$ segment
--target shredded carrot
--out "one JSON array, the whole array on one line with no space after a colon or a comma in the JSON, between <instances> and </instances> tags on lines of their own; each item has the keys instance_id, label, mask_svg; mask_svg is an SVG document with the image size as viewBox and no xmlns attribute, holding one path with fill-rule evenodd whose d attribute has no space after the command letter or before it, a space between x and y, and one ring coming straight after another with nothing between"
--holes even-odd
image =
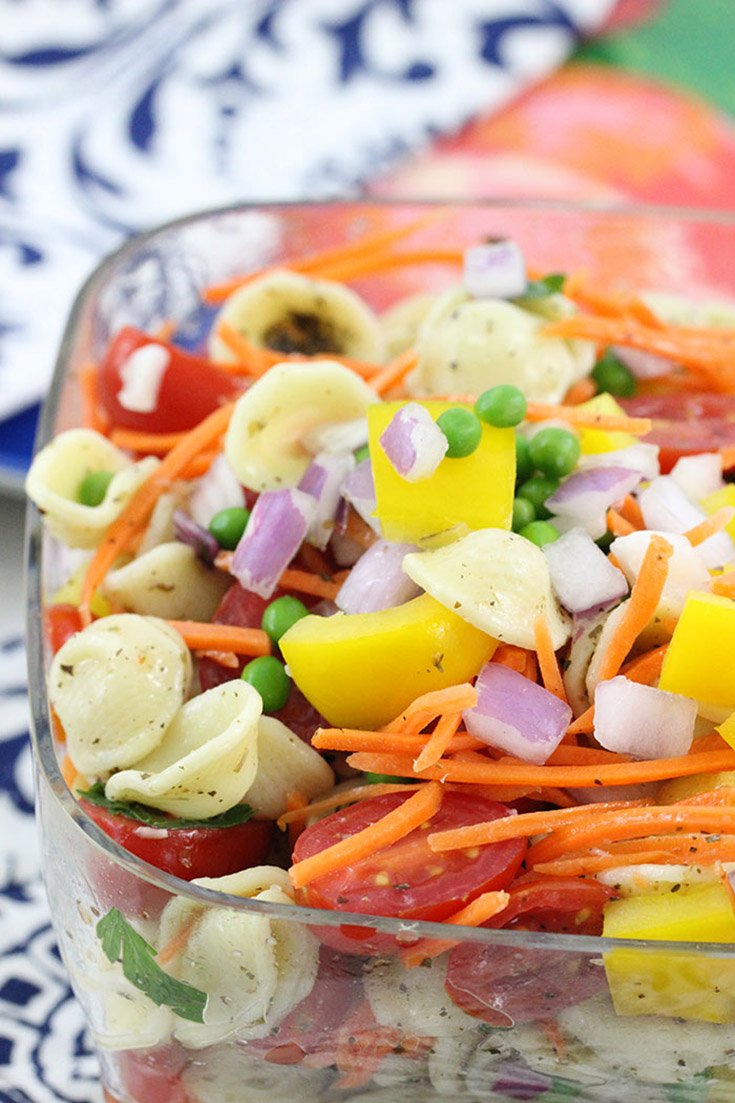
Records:
<instances>
[{"instance_id":1,"label":"shredded carrot","mask_svg":"<svg viewBox=\"0 0 735 1103\"><path fill-rule=\"evenodd\" d=\"M332 570L328 560L324 553L319 549L310 544L303 542L297 556L299 567L303 567L307 572L318 575L331 580Z\"/></svg>"},{"instance_id":2,"label":"shredded carrot","mask_svg":"<svg viewBox=\"0 0 735 1103\"><path fill-rule=\"evenodd\" d=\"M327 796L298 807L290 808L277 819L277 826L282 829L290 824L305 820L314 815L319 815L353 803L399 792L413 792L423 787L425 782L413 783L384 783L368 784L334 792Z\"/></svg>"},{"instance_id":3,"label":"shredded carrot","mask_svg":"<svg viewBox=\"0 0 735 1103\"><path fill-rule=\"evenodd\" d=\"M365 828L312 856L294 864L289 871L294 888L301 888L312 881L369 856L393 844L432 818L441 805L442 789L438 783L432 782L412 794L405 802Z\"/></svg>"},{"instance_id":4,"label":"shredded carrot","mask_svg":"<svg viewBox=\"0 0 735 1103\"><path fill-rule=\"evenodd\" d=\"M668 573L668 562L673 552L671 544L662 537L654 534L651 539L638 575L615 633L608 642L598 673L600 682L616 676L638 636L652 618L658 605Z\"/></svg>"},{"instance_id":5,"label":"shredded carrot","mask_svg":"<svg viewBox=\"0 0 735 1103\"><path fill-rule=\"evenodd\" d=\"M439 761L448 750L462 719L462 713L445 713L440 719L420 752L414 761L414 769L418 771Z\"/></svg>"},{"instance_id":6,"label":"shredded carrot","mask_svg":"<svg viewBox=\"0 0 735 1103\"><path fill-rule=\"evenodd\" d=\"M408 374L414 369L418 361L418 357L415 349L408 349L391 360L377 373L370 379L370 386L377 394L382 395L403 381Z\"/></svg>"},{"instance_id":7,"label":"shredded carrot","mask_svg":"<svg viewBox=\"0 0 735 1103\"><path fill-rule=\"evenodd\" d=\"M588 401L596 395L597 389L592 379L588 377L573 383L564 396L563 405L573 406L581 404Z\"/></svg>"},{"instance_id":8,"label":"shredded carrot","mask_svg":"<svg viewBox=\"0 0 735 1103\"><path fill-rule=\"evenodd\" d=\"M564 703L568 704L567 696L552 640L547 618L544 613L539 613L534 623L534 637L539 667L545 688Z\"/></svg>"},{"instance_id":9,"label":"shredded carrot","mask_svg":"<svg viewBox=\"0 0 735 1103\"><path fill-rule=\"evenodd\" d=\"M433 719L446 713L459 713L477 704L477 690L467 682L460 684L428 692L413 700L400 715L386 725L382 730L390 732L418 733Z\"/></svg>"},{"instance_id":10,"label":"shredded carrot","mask_svg":"<svg viewBox=\"0 0 735 1103\"><path fill-rule=\"evenodd\" d=\"M713 578L711 588L713 593L722 596L735 599L735 570L721 574Z\"/></svg>"},{"instance_id":11,"label":"shredded carrot","mask_svg":"<svg viewBox=\"0 0 735 1103\"><path fill-rule=\"evenodd\" d=\"M184 480L196 478L206 473L209 469L214 461L220 453L220 448L213 450L207 450L192 458L182 470L179 476Z\"/></svg>"},{"instance_id":12,"label":"shredded carrot","mask_svg":"<svg viewBox=\"0 0 735 1103\"><path fill-rule=\"evenodd\" d=\"M673 803L677 805L716 806L722 806L731 807L735 806L735 787L727 785L707 791L698 793L674 802Z\"/></svg>"},{"instance_id":13,"label":"shredded carrot","mask_svg":"<svg viewBox=\"0 0 735 1103\"><path fill-rule=\"evenodd\" d=\"M536 403L527 403L526 420L534 422L555 419L563 420L575 426L605 430L626 432L635 435L644 435L652 429L651 419L630 417L623 415L609 415L576 406L572 406Z\"/></svg>"},{"instance_id":14,"label":"shredded carrot","mask_svg":"<svg viewBox=\"0 0 735 1103\"><path fill-rule=\"evenodd\" d=\"M720 455L722 468L726 471L735 468L735 446L733 446L720 448Z\"/></svg>"},{"instance_id":15,"label":"shredded carrot","mask_svg":"<svg viewBox=\"0 0 735 1103\"><path fill-rule=\"evenodd\" d=\"M267 351L258 347L251 342L231 324L223 319L218 323L216 335L226 345L228 349L235 357L238 363L247 370L247 374L257 377L262 375L271 367L273 362Z\"/></svg>"},{"instance_id":16,"label":"shredded carrot","mask_svg":"<svg viewBox=\"0 0 735 1103\"><path fill-rule=\"evenodd\" d=\"M662 324L657 316L640 297L626 292L606 293L590 287L585 274L580 272L567 275L564 284L564 295L582 306L602 315L615 318L629 316L649 325L659 328Z\"/></svg>"},{"instance_id":17,"label":"shredded carrot","mask_svg":"<svg viewBox=\"0 0 735 1103\"><path fill-rule=\"evenodd\" d=\"M639 503L631 494L627 494L618 508L619 514L637 529L646 529L646 524Z\"/></svg>"},{"instance_id":18,"label":"shredded carrot","mask_svg":"<svg viewBox=\"0 0 735 1103\"><path fill-rule=\"evenodd\" d=\"M583 876L630 864L665 864L667 857L667 852L662 849L650 849L639 854L631 861L626 861L625 856L620 854L601 853L587 853L578 857L568 858L537 863L534 867L534 871L545 875L565 877L570 876Z\"/></svg>"},{"instance_id":19,"label":"shredded carrot","mask_svg":"<svg viewBox=\"0 0 735 1103\"><path fill-rule=\"evenodd\" d=\"M98 368L93 364L87 364L79 370L79 379L82 407L82 421L84 426L104 434L108 431L108 419L100 407L98 387L99 381Z\"/></svg>"},{"instance_id":20,"label":"shredded carrot","mask_svg":"<svg viewBox=\"0 0 735 1103\"><path fill-rule=\"evenodd\" d=\"M68 755L64 755L61 761L60 768L61 774L66 784L70 791L74 792L78 780L80 775Z\"/></svg>"},{"instance_id":21,"label":"shredded carrot","mask_svg":"<svg viewBox=\"0 0 735 1103\"><path fill-rule=\"evenodd\" d=\"M195 927L199 922L203 914L203 908L192 914L177 933L159 950L156 956L156 962L161 965L166 964L185 950Z\"/></svg>"},{"instance_id":22,"label":"shredded carrot","mask_svg":"<svg viewBox=\"0 0 735 1103\"><path fill-rule=\"evenodd\" d=\"M94 594L108 571L119 555L136 545L145 528L158 498L181 474L195 458L221 436L229 423L234 404L228 404L217 409L194 428L171 450L133 496L110 527L87 567L82 583L79 609L83 624L91 623L91 604Z\"/></svg>"},{"instance_id":23,"label":"shredded carrot","mask_svg":"<svg viewBox=\"0 0 735 1103\"><path fill-rule=\"evenodd\" d=\"M289 567L282 573L279 580L279 586L328 600L334 600L340 589L346 575L341 573L330 579L325 579L319 575Z\"/></svg>"},{"instance_id":24,"label":"shredded carrot","mask_svg":"<svg viewBox=\"0 0 735 1103\"><path fill-rule=\"evenodd\" d=\"M346 762L355 769L404 777L419 776L423 779L487 785L527 785L531 787L558 786L564 788L580 788L595 785L614 786L666 780L698 773L735 770L735 751L727 747L721 751L699 752L672 758L595 765L563 766L534 765L521 763L498 763L478 754L470 757L471 752L466 752L464 759L448 758L414 775L412 758L398 754L375 754L358 752L349 756Z\"/></svg>"},{"instance_id":25,"label":"shredded carrot","mask_svg":"<svg viewBox=\"0 0 735 1103\"><path fill-rule=\"evenodd\" d=\"M616 537L628 535L633 532L637 531L636 526L626 519L616 509L608 508L606 516L606 522L608 530Z\"/></svg>"},{"instance_id":26,"label":"shredded carrot","mask_svg":"<svg viewBox=\"0 0 735 1103\"><path fill-rule=\"evenodd\" d=\"M344 531L344 535L366 550L374 544L377 539L377 535L373 529L363 519L351 505L347 512L347 517Z\"/></svg>"},{"instance_id":27,"label":"shredded carrot","mask_svg":"<svg viewBox=\"0 0 735 1103\"><path fill-rule=\"evenodd\" d=\"M164 455L183 440L186 436L187 432L156 433L146 432L119 427L113 427L110 431L110 440L120 448L149 455Z\"/></svg>"},{"instance_id":28,"label":"shredded carrot","mask_svg":"<svg viewBox=\"0 0 735 1103\"><path fill-rule=\"evenodd\" d=\"M631 755L614 752L597 747L576 746L565 744L560 744L547 760L547 765L557 765L610 764L616 762L628 762L633 760ZM510 759L502 759L499 761L510 761Z\"/></svg>"},{"instance_id":29,"label":"shredded carrot","mask_svg":"<svg viewBox=\"0 0 735 1103\"><path fill-rule=\"evenodd\" d=\"M477 898L442 921L445 925L475 927L480 926L507 908L511 898L507 892L500 890L484 892ZM430 960L456 945L455 940L425 939L404 953L402 957L405 967L412 968L422 965L426 961Z\"/></svg>"},{"instance_id":30,"label":"shredded carrot","mask_svg":"<svg viewBox=\"0 0 735 1103\"><path fill-rule=\"evenodd\" d=\"M602 813L642 806L648 802L641 800L579 805L569 808L533 812L504 816L493 821L483 822L430 834L428 838L429 848L437 853L485 845L511 839L540 835L590 817L596 818Z\"/></svg>"},{"instance_id":31,"label":"shredded carrot","mask_svg":"<svg viewBox=\"0 0 735 1103\"><path fill-rule=\"evenodd\" d=\"M696 547L712 536L722 531L728 526L735 516L735 507L725 506L714 512L703 521L686 531L684 535L692 546Z\"/></svg>"},{"instance_id":32,"label":"shredded carrot","mask_svg":"<svg viewBox=\"0 0 735 1103\"><path fill-rule=\"evenodd\" d=\"M237 655L232 651L210 650L200 650L196 652L197 659L207 659L226 669L238 670L240 664Z\"/></svg>"},{"instance_id":33,"label":"shredded carrot","mask_svg":"<svg viewBox=\"0 0 735 1103\"><path fill-rule=\"evenodd\" d=\"M495 650L491 661L507 667L536 681L534 668L533 674L529 673L529 659L534 660L533 665L535 667L535 653L512 644L500 644Z\"/></svg>"},{"instance_id":34,"label":"shredded carrot","mask_svg":"<svg viewBox=\"0 0 735 1103\"><path fill-rule=\"evenodd\" d=\"M168 624L181 635L189 648L198 650L231 652L237 655L259 656L271 654L270 638L264 630L204 622L169 620Z\"/></svg>"},{"instance_id":35,"label":"shredded carrot","mask_svg":"<svg viewBox=\"0 0 735 1103\"><path fill-rule=\"evenodd\" d=\"M447 753L455 754L462 751L482 749L485 745L467 732L454 734L462 716L457 713L446 713L440 720L432 736L409 732L383 730L379 731L339 728L319 728L312 737L311 743L314 748L320 750L337 750L351 752L364 751L372 753L395 753L411 755L419 755L423 753L432 737L439 728L442 742L447 731L450 733L446 749ZM447 717L446 725L441 723Z\"/></svg>"},{"instance_id":36,"label":"shredded carrot","mask_svg":"<svg viewBox=\"0 0 735 1103\"><path fill-rule=\"evenodd\" d=\"M464 257L464 251L460 249L448 249L433 248L409 251L405 250L394 252L385 251L344 260L320 267L317 273L320 278L343 282L347 282L368 276L382 274L395 268L427 264L440 264L461 265Z\"/></svg>"}]
</instances>

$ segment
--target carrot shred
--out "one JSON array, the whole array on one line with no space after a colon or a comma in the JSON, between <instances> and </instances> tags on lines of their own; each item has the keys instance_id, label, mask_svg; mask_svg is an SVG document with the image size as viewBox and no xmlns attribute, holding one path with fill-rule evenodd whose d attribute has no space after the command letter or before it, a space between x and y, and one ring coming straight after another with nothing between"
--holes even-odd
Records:
<instances>
[{"instance_id":1,"label":"carrot shred","mask_svg":"<svg viewBox=\"0 0 735 1103\"><path fill-rule=\"evenodd\" d=\"M683 534L694 548L709 538L725 529L735 517L735 509L731 506L724 506L714 512L703 521L689 529Z\"/></svg>"},{"instance_id":2,"label":"carrot shred","mask_svg":"<svg viewBox=\"0 0 735 1103\"><path fill-rule=\"evenodd\" d=\"M206 473L220 453L220 448L203 452L192 458L182 470L179 476L184 480L196 478Z\"/></svg>"},{"instance_id":3,"label":"carrot shred","mask_svg":"<svg viewBox=\"0 0 735 1103\"><path fill-rule=\"evenodd\" d=\"M79 372L79 379L82 408L82 422L84 426L106 435L108 428L108 420L99 403L99 377L96 365L88 364L81 368Z\"/></svg>"},{"instance_id":4,"label":"carrot shred","mask_svg":"<svg viewBox=\"0 0 735 1103\"><path fill-rule=\"evenodd\" d=\"M436 782L431 782L411 795L398 807L365 828L312 856L294 864L289 871L294 888L301 888L310 882L369 856L393 844L432 818L441 805L442 787Z\"/></svg>"},{"instance_id":5,"label":"carrot shred","mask_svg":"<svg viewBox=\"0 0 735 1103\"><path fill-rule=\"evenodd\" d=\"M78 780L81 776L68 755L64 755L60 764L60 772L67 786L71 792L74 792Z\"/></svg>"},{"instance_id":6,"label":"carrot shred","mask_svg":"<svg viewBox=\"0 0 735 1103\"><path fill-rule=\"evenodd\" d=\"M527 403L526 420L534 422L555 419L559 419L580 427L626 432L635 435L643 435L651 431L652 424L650 419L631 417L623 415L610 415L574 406L539 403Z\"/></svg>"},{"instance_id":7,"label":"carrot shred","mask_svg":"<svg viewBox=\"0 0 735 1103\"><path fill-rule=\"evenodd\" d=\"M659 535L653 535L651 539L638 575L631 592L631 596L625 604L625 610L614 634L609 641L598 673L600 681L608 680L617 674L636 639L652 618L659 602L668 573L668 561L673 553L672 545Z\"/></svg>"},{"instance_id":8,"label":"carrot shred","mask_svg":"<svg viewBox=\"0 0 735 1103\"><path fill-rule=\"evenodd\" d=\"M199 922L203 914L201 910L191 915L182 927L158 952L156 956L156 962L162 965L167 963L184 951L195 927Z\"/></svg>"},{"instance_id":9,"label":"carrot shred","mask_svg":"<svg viewBox=\"0 0 735 1103\"><path fill-rule=\"evenodd\" d=\"M418 361L418 357L415 349L409 349L390 360L370 381L370 386L377 394L382 395L402 382L405 378L415 367Z\"/></svg>"},{"instance_id":10,"label":"carrot shred","mask_svg":"<svg viewBox=\"0 0 735 1103\"><path fill-rule=\"evenodd\" d=\"M236 653L232 651L214 650L196 650L196 657L199 659L207 659L226 669L237 670L240 664Z\"/></svg>"},{"instance_id":11,"label":"carrot shred","mask_svg":"<svg viewBox=\"0 0 735 1103\"><path fill-rule=\"evenodd\" d=\"M646 525L641 508L638 502L631 494L627 494L618 508L618 513L636 529L645 529Z\"/></svg>"},{"instance_id":12,"label":"carrot shred","mask_svg":"<svg viewBox=\"0 0 735 1103\"><path fill-rule=\"evenodd\" d=\"M535 659L535 653L515 645L509 644L500 644L495 651L490 661L498 663L535 680L535 670L533 675L529 674L529 658Z\"/></svg>"},{"instance_id":13,"label":"carrot shred","mask_svg":"<svg viewBox=\"0 0 735 1103\"><path fill-rule=\"evenodd\" d=\"M423 753L432 737L411 732L391 731L376 731L340 728L319 728L312 737L311 744L315 749L321 750L354 752L363 751L371 753L396 753L414 756ZM447 725L442 725L443 716L434 732L441 727L440 734L442 741L447 730L451 732L444 752L454 754L465 751L482 749L485 745L467 732L456 733L456 729L461 719L461 713L447 713ZM436 761L443 756L439 755Z\"/></svg>"},{"instance_id":14,"label":"carrot shred","mask_svg":"<svg viewBox=\"0 0 735 1103\"><path fill-rule=\"evenodd\" d=\"M552 640L547 618L541 612L536 618L534 624L534 637L538 661L544 686L547 690L563 702L568 705L567 696Z\"/></svg>"},{"instance_id":15,"label":"carrot shred","mask_svg":"<svg viewBox=\"0 0 735 1103\"><path fill-rule=\"evenodd\" d=\"M580 305L604 316L616 318L628 316L655 327L660 327L662 324L658 317L640 297L624 292L604 293L590 287L586 281L587 277L583 272L569 274L565 279L563 292L565 296Z\"/></svg>"},{"instance_id":16,"label":"carrot shred","mask_svg":"<svg viewBox=\"0 0 735 1103\"><path fill-rule=\"evenodd\" d=\"M161 323L155 332L154 336L158 340L164 342L169 342L176 332L178 327L177 323L173 320L169 319Z\"/></svg>"},{"instance_id":17,"label":"carrot shred","mask_svg":"<svg viewBox=\"0 0 735 1103\"><path fill-rule=\"evenodd\" d=\"M441 921L444 925L478 927L506 909L511 899L507 891L495 890L483 893L461 909ZM455 945L455 940L425 939L403 953L402 958L405 968L414 968L438 956Z\"/></svg>"},{"instance_id":18,"label":"carrot shred","mask_svg":"<svg viewBox=\"0 0 735 1103\"><path fill-rule=\"evenodd\" d=\"M549 757L546 764L551 765L563 765L610 764L614 762L629 762L634 760L630 755L606 750L598 747L576 746L561 743ZM510 759L501 759L501 761L510 761Z\"/></svg>"},{"instance_id":19,"label":"carrot shred","mask_svg":"<svg viewBox=\"0 0 735 1103\"><path fill-rule=\"evenodd\" d=\"M259 656L271 654L270 640L266 632L260 629L202 622L171 620L166 622L181 635L189 648L197 650L232 652L237 655Z\"/></svg>"},{"instance_id":20,"label":"carrot shred","mask_svg":"<svg viewBox=\"0 0 735 1103\"><path fill-rule=\"evenodd\" d=\"M260 348L251 342L230 323L221 319L217 326L216 335L236 358L238 365L246 369L247 374L258 377L264 374L273 364L272 358L268 355L268 351Z\"/></svg>"},{"instance_id":21,"label":"carrot shred","mask_svg":"<svg viewBox=\"0 0 735 1103\"><path fill-rule=\"evenodd\" d=\"M427 766L433 765L441 759L448 751L462 719L462 713L446 713L442 716L420 752L414 761L414 769L418 771ZM477 742L471 735L473 743Z\"/></svg>"},{"instance_id":22,"label":"carrot shred","mask_svg":"<svg viewBox=\"0 0 735 1103\"><path fill-rule=\"evenodd\" d=\"M735 468L735 446L733 446L720 448L720 454L722 469L726 471Z\"/></svg>"},{"instance_id":23,"label":"carrot shred","mask_svg":"<svg viewBox=\"0 0 735 1103\"><path fill-rule=\"evenodd\" d=\"M115 521L110 525L104 538L87 567L82 583L79 609L83 625L91 623L91 603L94 593L118 556L136 544L148 521L158 498L197 456L221 436L229 423L235 405L231 403L217 409L194 428L171 450L135 493Z\"/></svg>"},{"instance_id":24,"label":"carrot shred","mask_svg":"<svg viewBox=\"0 0 735 1103\"><path fill-rule=\"evenodd\" d=\"M379 251L372 255L365 255L322 266L313 273L321 278L335 281L346 282L377 274L381 274L394 268L425 264L444 264L461 265L464 257L464 251L460 249L448 249L433 248L408 251L387 252Z\"/></svg>"},{"instance_id":25,"label":"carrot shred","mask_svg":"<svg viewBox=\"0 0 735 1103\"><path fill-rule=\"evenodd\" d=\"M563 405L573 406L581 404L588 401L596 395L597 389L592 379L588 377L577 381L571 385L564 396Z\"/></svg>"},{"instance_id":26,"label":"carrot shred","mask_svg":"<svg viewBox=\"0 0 735 1103\"><path fill-rule=\"evenodd\" d=\"M282 829L293 823L307 819L313 815L319 815L353 803L398 792L413 792L423 787L425 783L421 782L410 783L382 783L362 785L332 793L327 796L298 807L289 808L277 820L277 826Z\"/></svg>"},{"instance_id":27,"label":"carrot shred","mask_svg":"<svg viewBox=\"0 0 735 1103\"><path fill-rule=\"evenodd\" d=\"M319 575L294 568L289 568L282 572L278 585L285 589L292 589L296 591L329 600L334 600L340 589L346 575L341 572L330 579L325 579Z\"/></svg>"},{"instance_id":28,"label":"carrot shred","mask_svg":"<svg viewBox=\"0 0 735 1103\"><path fill-rule=\"evenodd\" d=\"M413 700L400 715L383 727L384 732L403 732L407 734L417 734L433 719L448 712L457 713L475 706L477 702L477 690L467 682L428 692Z\"/></svg>"},{"instance_id":29,"label":"carrot shred","mask_svg":"<svg viewBox=\"0 0 735 1103\"><path fill-rule=\"evenodd\" d=\"M735 599L735 570L724 573L713 578L711 588L713 593L717 595Z\"/></svg>"},{"instance_id":30,"label":"carrot shred","mask_svg":"<svg viewBox=\"0 0 735 1103\"><path fill-rule=\"evenodd\" d=\"M363 519L351 505L347 512L347 517L344 531L344 535L366 550L374 544L377 539L377 535L373 529Z\"/></svg>"},{"instance_id":31,"label":"carrot shred","mask_svg":"<svg viewBox=\"0 0 735 1103\"><path fill-rule=\"evenodd\" d=\"M154 433L120 427L113 427L110 431L109 436L113 443L124 449L149 455L164 455L183 440L187 435L186 431L166 433Z\"/></svg>"},{"instance_id":32,"label":"carrot shred","mask_svg":"<svg viewBox=\"0 0 735 1103\"><path fill-rule=\"evenodd\" d=\"M608 508L606 515L606 521L607 527L612 534L617 537L628 535L633 532L637 531L637 527L621 515L618 511L613 508Z\"/></svg>"}]
</instances>

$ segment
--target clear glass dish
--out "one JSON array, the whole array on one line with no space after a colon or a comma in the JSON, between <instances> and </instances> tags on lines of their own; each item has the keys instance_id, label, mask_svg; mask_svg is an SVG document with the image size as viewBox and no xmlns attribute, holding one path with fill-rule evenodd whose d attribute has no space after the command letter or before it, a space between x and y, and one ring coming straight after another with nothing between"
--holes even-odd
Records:
<instances>
[{"instance_id":1,"label":"clear glass dish","mask_svg":"<svg viewBox=\"0 0 735 1103\"><path fill-rule=\"evenodd\" d=\"M29 653L38 803L47 889L62 955L98 1048L107 1099L128 1103L253 1103L272 1099L392 1101L558 1099L659 1101L732 1099L735 1093L735 945L621 942L581 936L452 928L452 945L483 946L482 966L510 1012L502 1025L463 1013L451 1002L443 986L446 952L428 968L405 969L395 958L361 956L359 942L376 930L407 944L420 938L447 939L448 928L245 900L195 887L158 871L120 848L89 819L71 796L60 773L45 688L48 657L41 627L44 595L54 584L55 552L32 508L29 519ZM425 205L364 203L246 207L195 215L134 239L99 267L79 295L67 328L37 445L79 422L81 370L125 323L153 332L172 318L192 346L207 326L199 291L251 267L262 267L419 214ZM453 207L444 219L421 232L426 243L509 235L520 242L531 265L546 272L584 268L602 288L618 283L735 300L735 217L682 211L613 209L497 202ZM94 926L113 905L155 946L162 909L194 907L198 921L239 927L239 949L222 947L199 981L207 994L206 1028L183 1019L139 993L103 955ZM258 963L267 954L281 967L288 956L313 953L315 932L346 925L357 951L350 956L323 952L316 982L300 1024L278 1024ZM444 286L452 277L438 266L401 270L358 287L377 308L416 290ZM260 948L253 960L243 961L242 944L252 937ZM379 1022L360 1018L366 997Z\"/></svg>"}]
</instances>

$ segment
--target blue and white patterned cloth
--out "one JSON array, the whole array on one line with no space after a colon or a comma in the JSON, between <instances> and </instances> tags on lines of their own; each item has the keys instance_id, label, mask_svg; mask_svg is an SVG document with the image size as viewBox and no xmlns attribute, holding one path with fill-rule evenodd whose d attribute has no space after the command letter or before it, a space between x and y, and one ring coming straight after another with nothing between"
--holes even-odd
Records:
<instances>
[{"instance_id":1,"label":"blue and white patterned cloth","mask_svg":"<svg viewBox=\"0 0 735 1103\"><path fill-rule=\"evenodd\" d=\"M0 0L0 435L3 419L43 394L73 292L100 258L130 233L195 209L243 200L317 198L352 194L439 134L452 132L477 111L497 108L564 61L579 34L595 30L615 0L63 0ZM33 821L22 625L0 642L0 1103L96 1103L100 1098L94 1059L56 951L39 874L38 846Z\"/></svg>"}]
</instances>

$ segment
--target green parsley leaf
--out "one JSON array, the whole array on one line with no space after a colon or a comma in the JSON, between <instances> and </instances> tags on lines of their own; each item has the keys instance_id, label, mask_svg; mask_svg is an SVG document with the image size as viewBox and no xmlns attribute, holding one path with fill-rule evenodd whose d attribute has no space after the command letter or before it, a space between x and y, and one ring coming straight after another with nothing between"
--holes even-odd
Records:
<instances>
[{"instance_id":1,"label":"green parsley leaf","mask_svg":"<svg viewBox=\"0 0 735 1103\"><path fill-rule=\"evenodd\" d=\"M203 1023L203 1013L207 1000L207 994L169 975L153 960L157 952L129 923L117 908L113 907L96 925L96 930L103 952L111 963L121 962L123 974L132 985L144 993L158 1006L167 1005L179 1017L198 1023Z\"/></svg>"},{"instance_id":2,"label":"green parsley leaf","mask_svg":"<svg viewBox=\"0 0 735 1103\"><path fill-rule=\"evenodd\" d=\"M226 811L208 819L194 819L174 817L158 810L139 803L108 799L105 794L105 788L103 782L97 782L87 791L78 791L78 795L94 805L101 807L115 815L121 815L153 827L175 830L185 828L199 827L208 828L224 828L247 822L253 815L253 809L245 804L238 804Z\"/></svg>"},{"instance_id":3,"label":"green parsley leaf","mask_svg":"<svg viewBox=\"0 0 735 1103\"><path fill-rule=\"evenodd\" d=\"M552 273L538 280L530 280L523 295L519 297L522 300L542 298L562 291L566 277L561 273Z\"/></svg>"}]
</instances>

